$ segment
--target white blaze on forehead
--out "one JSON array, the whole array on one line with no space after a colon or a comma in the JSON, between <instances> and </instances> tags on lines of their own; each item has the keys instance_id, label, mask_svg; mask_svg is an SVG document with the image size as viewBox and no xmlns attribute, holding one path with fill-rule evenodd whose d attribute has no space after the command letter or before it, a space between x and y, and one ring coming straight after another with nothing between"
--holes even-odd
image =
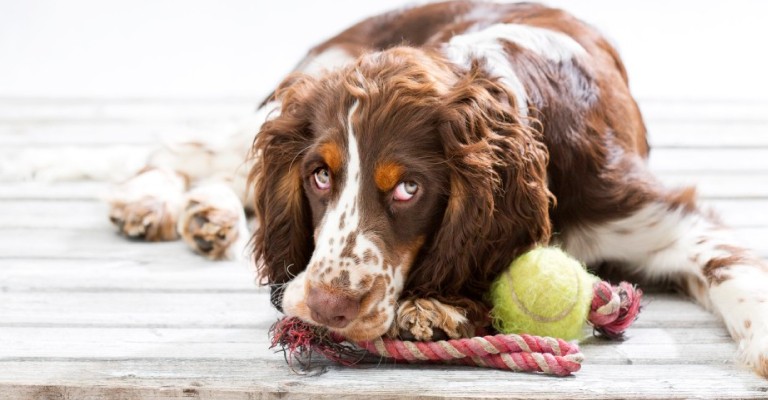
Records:
<instances>
[{"instance_id":1,"label":"white blaze on forehead","mask_svg":"<svg viewBox=\"0 0 768 400\"><path fill-rule=\"evenodd\" d=\"M528 101L526 89L509 61L509 55L504 48L504 42L512 42L543 57L548 60L558 62L570 60L579 55L587 53L583 47L567 35L546 29L517 24L495 24L482 30L455 36L449 42L443 50L446 56L454 63L469 68L473 59L485 60L489 74L499 78L501 83L513 92L518 106L518 113L524 119L528 113L527 106Z\"/></svg>"},{"instance_id":2,"label":"white blaze on forehead","mask_svg":"<svg viewBox=\"0 0 768 400\"><path fill-rule=\"evenodd\" d=\"M331 267L331 276L323 278L327 280L339 274L339 261L349 273L353 285L364 277L373 274L389 273L393 282L401 282L394 275L391 268L385 271L383 254L376 244L367 237L364 227L360 227L361 221L360 202L362 187L361 183L362 175L359 147L352 122L352 118L359 105L357 101L350 109L347 118L347 159L343 182L339 185L340 193L337 203L329 205L324 217L321 222L316 242L316 247L310 262L310 268L322 261L325 268ZM312 271L312 279L319 279L318 275L321 271ZM349 241L354 241L354 246L348 246ZM345 253L344 249L351 251L349 255Z\"/></svg>"},{"instance_id":3,"label":"white blaze on forehead","mask_svg":"<svg viewBox=\"0 0 768 400\"><path fill-rule=\"evenodd\" d=\"M352 116L358 106L358 102L355 102L348 113L347 120L347 158L345 176L344 182L340 186L342 190L337 203L329 207L321 223L319 238L330 238L330 237L346 235L357 230L359 222L360 216L356 209L358 205L357 201L360 191L360 182L361 162L357 142L352 124ZM339 228L341 220L343 223L343 228ZM321 242L317 245L323 245Z\"/></svg>"}]
</instances>

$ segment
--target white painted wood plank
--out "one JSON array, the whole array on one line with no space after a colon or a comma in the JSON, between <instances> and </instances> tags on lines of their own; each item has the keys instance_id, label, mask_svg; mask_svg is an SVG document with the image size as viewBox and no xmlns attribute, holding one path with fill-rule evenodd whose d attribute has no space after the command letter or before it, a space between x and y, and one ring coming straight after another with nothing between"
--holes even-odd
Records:
<instances>
[{"instance_id":1,"label":"white painted wood plank","mask_svg":"<svg viewBox=\"0 0 768 400\"><path fill-rule=\"evenodd\" d=\"M35 122L12 124L4 124L0 122L0 145L7 147L48 147L64 145L79 145L88 146L126 144L158 146L162 143L196 139L203 136L210 137L218 134L230 132L237 124L227 120L206 123L193 121L165 122L138 121L132 122L101 122L47 123Z\"/></svg>"},{"instance_id":2,"label":"white painted wood plank","mask_svg":"<svg viewBox=\"0 0 768 400\"><path fill-rule=\"evenodd\" d=\"M722 148L733 147L738 148L761 147L768 147L768 136L764 134L768 129L768 120L764 123L734 121L726 123L714 123L706 121L679 121L674 120L647 120L648 136L652 149L669 147L684 148Z\"/></svg>"},{"instance_id":3,"label":"white painted wood plank","mask_svg":"<svg viewBox=\"0 0 768 400\"><path fill-rule=\"evenodd\" d=\"M147 263L157 262L161 263L167 260L174 260L174 262L195 262L201 258L192 252L185 244L180 241L150 243L146 242L129 240L119 235L114 228L105 223L101 229L91 230L17 229L16 228L0 229L0 260L7 259L73 259L114 260L130 260Z\"/></svg>"},{"instance_id":4,"label":"white painted wood plank","mask_svg":"<svg viewBox=\"0 0 768 400\"><path fill-rule=\"evenodd\" d=\"M147 158L156 147L152 146L131 144L96 146L76 145L37 147L26 147L16 148L12 146L0 147L0 182L14 182L35 180L46 182L56 182L87 179L111 181L120 181L134 175L146 165Z\"/></svg>"},{"instance_id":5,"label":"white painted wood plank","mask_svg":"<svg viewBox=\"0 0 768 400\"><path fill-rule=\"evenodd\" d=\"M263 362L248 360L226 362L201 360L181 363L162 360L138 360L134 361L107 361L57 362L23 361L0 362L0 368L14 371L17 378L10 382L0 376L0 389L13 394L8 400L35 397L73 399L87 396L156 399L191 397L224 399L283 398L344 399L358 398L362 395L369 399L459 397L470 398L541 399L558 398L581 399L676 399L699 398L764 399L768 386L764 380L728 365L585 365L574 378L558 378L467 367L417 366L372 366L351 368L324 366L320 375L304 376L293 374L281 361Z\"/></svg>"},{"instance_id":6,"label":"white painted wood plank","mask_svg":"<svg viewBox=\"0 0 768 400\"><path fill-rule=\"evenodd\" d=\"M709 173L692 171L679 173L664 173L658 174L659 179L666 185L670 187L691 186L696 186L700 198L709 199L738 199L742 198L755 199L768 198L768 173L743 173L738 172L730 173Z\"/></svg>"},{"instance_id":7,"label":"white painted wood plank","mask_svg":"<svg viewBox=\"0 0 768 400\"><path fill-rule=\"evenodd\" d=\"M112 184L107 182L89 181L59 182L48 182L29 181L25 182L3 182L0 192L0 200L22 200L26 201L33 200L86 200L97 201L103 193L107 193Z\"/></svg>"},{"instance_id":8,"label":"white painted wood plank","mask_svg":"<svg viewBox=\"0 0 768 400\"><path fill-rule=\"evenodd\" d=\"M260 100L255 98L251 101L242 100L222 101L191 100L147 101L142 100L130 101L102 101L96 100L23 102L15 99L0 100L0 123L9 124L30 122L61 123L82 121L95 122L168 121L206 121L239 118L254 112Z\"/></svg>"},{"instance_id":9,"label":"white painted wood plank","mask_svg":"<svg viewBox=\"0 0 768 400\"><path fill-rule=\"evenodd\" d=\"M116 260L96 259L92 260L40 259L10 259L0 260L0 292L43 292L47 293L90 292L102 293L111 292L168 292L220 293L229 291L242 292L265 291L267 289L256 284L256 273L253 268L234 261L221 261L213 262L200 257L189 259L169 257L166 261L143 262L130 259Z\"/></svg>"},{"instance_id":10,"label":"white painted wood plank","mask_svg":"<svg viewBox=\"0 0 768 400\"><path fill-rule=\"evenodd\" d=\"M17 228L46 228L75 230L90 229L103 229L110 226L108 219L108 204L97 201L81 201L77 200L67 201L33 200L13 201L0 201L0 229Z\"/></svg>"},{"instance_id":11,"label":"white painted wood plank","mask_svg":"<svg viewBox=\"0 0 768 400\"><path fill-rule=\"evenodd\" d=\"M708 99L699 100L683 99L679 100L669 99L639 99L638 102L645 119L649 121L675 121L721 123L768 123L768 101L742 101L736 100L720 101Z\"/></svg>"},{"instance_id":12,"label":"white painted wood plank","mask_svg":"<svg viewBox=\"0 0 768 400\"><path fill-rule=\"evenodd\" d=\"M18 292L12 291L0 293L0 326L97 326L138 327L142 326L165 327L192 327L265 326L267 320L274 322L276 314L268 300L268 294L254 288L253 292L245 291L224 290L220 292L175 292L171 291L119 292Z\"/></svg>"},{"instance_id":13,"label":"white painted wood plank","mask_svg":"<svg viewBox=\"0 0 768 400\"><path fill-rule=\"evenodd\" d=\"M761 228L768 227L768 198L760 199L740 199L732 200L730 199L702 200L702 208L714 210L722 219L726 225L739 229L744 228Z\"/></svg>"},{"instance_id":14,"label":"white painted wood plank","mask_svg":"<svg viewBox=\"0 0 768 400\"><path fill-rule=\"evenodd\" d=\"M651 152L650 161L650 168L660 174L685 172L690 173L723 173L744 172L764 174L768 173L768 148L730 149L672 149L662 148Z\"/></svg>"}]
</instances>

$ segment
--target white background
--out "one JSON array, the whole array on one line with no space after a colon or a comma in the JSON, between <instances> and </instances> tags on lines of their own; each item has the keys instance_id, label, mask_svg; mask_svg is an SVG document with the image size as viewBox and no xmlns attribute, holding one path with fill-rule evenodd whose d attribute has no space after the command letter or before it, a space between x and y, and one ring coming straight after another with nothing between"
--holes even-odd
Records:
<instances>
[{"instance_id":1,"label":"white background","mask_svg":"<svg viewBox=\"0 0 768 400\"><path fill-rule=\"evenodd\" d=\"M411 2L378 0L321 0L143 0L121 1L93 0L0 0L0 97L69 98L222 98L259 99L295 64L309 47L365 16ZM768 100L768 43L768 2L758 0L690 1L557 0L547 3L564 8L599 27L617 45L629 69L633 92L641 99L665 98L707 100Z\"/></svg>"}]
</instances>

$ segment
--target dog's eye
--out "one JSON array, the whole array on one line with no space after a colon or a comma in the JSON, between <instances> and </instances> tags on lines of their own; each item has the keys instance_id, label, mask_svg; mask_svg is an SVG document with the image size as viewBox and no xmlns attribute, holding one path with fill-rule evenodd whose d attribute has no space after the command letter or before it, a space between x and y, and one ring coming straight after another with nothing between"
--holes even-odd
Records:
<instances>
[{"instance_id":1,"label":"dog's eye","mask_svg":"<svg viewBox=\"0 0 768 400\"><path fill-rule=\"evenodd\" d=\"M394 190L393 196L395 201L408 201L412 199L417 192L419 188L418 183L411 181L405 181L398 184Z\"/></svg>"},{"instance_id":2,"label":"dog's eye","mask_svg":"<svg viewBox=\"0 0 768 400\"><path fill-rule=\"evenodd\" d=\"M326 190L330 188L331 184L331 176L329 170L326 168L320 168L314 171L314 177L315 183L318 189L322 190Z\"/></svg>"}]
</instances>

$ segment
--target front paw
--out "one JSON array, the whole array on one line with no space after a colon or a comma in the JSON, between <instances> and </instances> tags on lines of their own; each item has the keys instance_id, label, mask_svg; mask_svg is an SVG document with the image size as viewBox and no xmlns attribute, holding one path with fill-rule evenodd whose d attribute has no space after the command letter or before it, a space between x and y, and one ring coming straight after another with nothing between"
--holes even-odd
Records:
<instances>
[{"instance_id":1,"label":"front paw","mask_svg":"<svg viewBox=\"0 0 768 400\"><path fill-rule=\"evenodd\" d=\"M184 205L178 228L183 240L194 250L210 259L236 259L238 254L243 250L247 234L245 226L245 217L242 206L228 188L205 186L190 192Z\"/></svg>"},{"instance_id":2,"label":"front paw","mask_svg":"<svg viewBox=\"0 0 768 400\"><path fill-rule=\"evenodd\" d=\"M159 241L174 240L178 238L176 223L178 216L181 196L186 187L186 178L173 171L162 169L148 169L115 187L105 198L110 206L109 219L118 228L119 232L130 238L151 241Z\"/></svg>"},{"instance_id":3,"label":"front paw","mask_svg":"<svg viewBox=\"0 0 768 400\"><path fill-rule=\"evenodd\" d=\"M163 241L174 240L178 238L176 230L176 211L173 206L160 199L151 197L145 197L134 201L126 202L115 201L110 204L109 218L122 234L133 239L141 239L149 241Z\"/></svg>"},{"instance_id":4,"label":"front paw","mask_svg":"<svg viewBox=\"0 0 768 400\"><path fill-rule=\"evenodd\" d=\"M464 309L442 303L432 298L419 298L400 301L394 323L388 334L390 336L408 340L425 341L470 337L474 335L474 327L467 317Z\"/></svg>"},{"instance_id":5,"label":"front paw","mask_svg":"<svg viewBox=\"0 0 768 400\"><path fill-rule=\"evenodd\" d=\"M743 361L758 374L764 378L768 378L768 336L759 336L759 329L746 329L746 335L738 341L739 348ZM768 333L767 331L762 333Z\"/></svg>"}]
</instances>

